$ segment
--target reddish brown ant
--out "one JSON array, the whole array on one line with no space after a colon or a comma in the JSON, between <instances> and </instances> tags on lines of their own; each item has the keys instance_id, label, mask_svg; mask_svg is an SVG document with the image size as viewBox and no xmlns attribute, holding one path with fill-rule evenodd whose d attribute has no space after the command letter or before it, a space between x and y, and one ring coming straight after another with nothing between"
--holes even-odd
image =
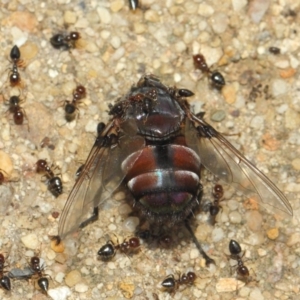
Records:
<instances>
[{"instance_id":1,"label":"reddish brown ant","mask_svg":"<svg viewBox=\"0 0 300 300\"><path fill-rule=\"evenodd\" d=\"M250 274L249 269L245 266L243 261L242 259L245 253L245 251L242 253L241 247L238 242L234 240L230 240L229 247L230 254L229 257L230 259L235 260L237 261L237 265L236 265L232 267L236 267L236 271L237 279L243 281L243 282L248 283L254 279L250 276Z\"/></svg>"},{"instance_id":2,"label":"reddish brown ant","mask_svg":"<svg viewBox=\"0 0 300 300\"><path fill-rule=\"evenodd\" d=\"M80 38L80 34L77 32L73 31L68 34L56 34L51 37L50 40L51 45L56 49L67 50L71 50L69 49L75 48L77 43Z\"/></svg>"},{"instance_id":3,"label":"reddish brown ant","mask_svg":"<svg viewBox=\"0 0 300 300\"><path fill-rule=\"evenodd\" d=\"M127 254L134 252L138 250L140 246L140 242L139 238L135 237L132 237L127 240L124 240L120 245L119 241L117 244L114 243L110 240L104 245L99 249L98 254L101 259L101 260L106 261L110 260L111 258L115 256L117 250L120 250L120 252Z\"/></svg>"},{"instance_id":4,"label":"reddish brown ant","mask_svg":"<svg viewBox=\"0 0 300 300\"><path fill-rule=\"evenodd\" d=\"M224 194L224 190L221 184L216 184L213 189L212 196L213 194L214 199L213 203L210 204L209 209L210 214L213 218L213 223L215 223L215 219L217 214L219 213L220 209L221 208L220 203L223 199Z\"/></svg>"},{"instance_id":5,"label":"reddish brown ant","mask_svg":"<svg viewBox=\"0 0 300 300\"><path fill-rule=\"evenodd\" d=\"M211 71L206 62L205 57L201 54L197 54L193 56L194 65L196 69L199 69L204 73L208 75L211 81L212 86L220 90L222 89L225 84L225 80L223 76L220 72L216 71Z\"/></svg>"},{"instance_id":6,"label":"reddish brown ant","mask_svg":"<svg viewBox=\"0 0 300 300\"><path fill-rule=\"evenodd\" d=\"M9 277L4 275L7 271L5 271L7 265L5 265L5 259L4 255L0 253L0 283L1 287L8 291L12 290L11 289L11 284L10 279Z\"/></svg>"},{"instance_id":7,"label":"reddish brown ant","mask_svg":"<svg viewBox=\"0 0 300 300\"><path fill-rule=\"evenodd\" d=\"M68 123L75 119L75 111L78 110L77 106L80 102L86 95L86 90L84 86L80 85L79 84L73 92L73 100L71 101L65 101L65 117Z\"/></svg>"},{"instance_id":8,"label":"reddish brown ant","mask_svg":"<svg viewBox=\"0 0 300 300\"><path fill-rule=\"evenodd\" d=\"M9 100L9 107L8 111L13 114L13 119L15 124L18 125L23 125L24 121L24 118L26 118L28 123L28 121L25 110L22 108L20 104L22 104L25 100L20 98L19 96L13 95L15 96L11 96ZM28 129L29 131L29 126L27 123Z\"/></svg>"},{"instance_id":9,"label":"reddish brown ant","mask_svg":"<svg viewBox=\"0 0 300 300\"><path fill-rule=\"evenodd\" d=\"M61 193L62 195L63 189L61 179L57 176L54 173L51 169L52 168L48 165L46 160L41 159L37 161L36 166L36 172L40 174L44 174L48 182L47 181L48 186L48 190L56 197L58 197Z\"/></svg>"},{"instance_id":10,"label":"reddish brown ant","mask_svg":"<svg viewBox=\"0 0 300 300\"><path fill-rule=\"evenodd\" d=\"M170 293L174 293L179 287L181 285L192 285L196 279L196 274L193 272L188 272L186 275L185 273L181 275L179 273L178 279L175 279L175 276L172 274L168 275L163 281L161 284L164 289Z\"/></svg>"}]
</instances>

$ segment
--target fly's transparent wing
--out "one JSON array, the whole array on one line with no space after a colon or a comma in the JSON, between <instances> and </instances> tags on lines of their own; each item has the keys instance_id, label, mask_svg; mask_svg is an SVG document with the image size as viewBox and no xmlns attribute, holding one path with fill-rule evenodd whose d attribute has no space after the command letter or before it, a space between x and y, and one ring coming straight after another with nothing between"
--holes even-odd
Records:
<instances>
[{"instance_id":1,"label":"fly's transparent wing","mask_svg":"<svg viewBox=\"0 0 300 300\"><path fill-rule=\"evenodd\" d=\"M225 182L250 193L256 194L260 202L274 212L274 208L290 215L293 214L291 206L284 194L280 191L272 181L259 170L248 160L227 140L211 126L203 120L198 118L189 112L186 126L187 132L186 136L188 145L196 149L203 165L211 172Z\"/></svg>"},{"instance_id":2,"label":"fly's transparent wing","mask_svg":"<svg viewBox=\"0 0 300 300\"><path fill-rule=\"evenodd\" d=\"M117 139L113 142L111 138L115 131L113 120L104 130L100 137L97 138L95 143L91 150L80 174L68 198L60 218L58 235L62 238L78 229L81 223L87 220L95 207L97 207L109 198L114 191L119 187L125 176L122 171L120 166L122 162L128 155L144 146L144 138L137 136L130 137L125 135L113 136Z\"/></svg>"}]
</instances>

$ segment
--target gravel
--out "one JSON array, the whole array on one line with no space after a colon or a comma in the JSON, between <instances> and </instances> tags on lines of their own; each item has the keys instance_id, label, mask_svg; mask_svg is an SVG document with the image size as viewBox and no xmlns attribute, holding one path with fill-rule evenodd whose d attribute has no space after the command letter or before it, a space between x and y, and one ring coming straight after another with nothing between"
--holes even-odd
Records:
<instances>
[{"instance_id":1,"label":"gravel","mask_svg":"<svg viewBox=\"0 0 300 300\"><path fill-rule=\"evenodd\" d=\"M170 271L175 275L192 271L199 277L193 286L180 286L173 299L275 299L296 299L300 284L299 269L299 196L300 144L299 47L297 13L299 6L291 1L245 0L220 1L178 0L159 1L143 0L141 9L130 11L126 0L73 2L75 1L20 1L3 2L0 9L1 25L0 33L2 54L0 58L1 113L0 122L0 169L5 178L0 188L2 225L0 229L0 248L6 259L7 271L14 268L25 269L33 253L44 258L45 273L51 275L49 298L36 288L36 284L21 280L12 280L12 290L9 294L0 288L0 299L125 299L154 299L153 292L161 299L172 299L170 295L159 288L160 283ZM206 252L216 260L216 266L207 268L184 228L174 227L171 233L173 244L164 248L155 238L148 243L143 242L137 254L126 256L118 250L113 260L107 263L97 259L97 250L116 234L121 242L131 236L139 222L137 218L130 216L131 208L126 202L126 194L119 193L100 210L99 221L66 238L63 246L56 247L48 236L57 234L59 217L75 179L74 173L85 160L94 142L98 121L108 122L108 106L125 93L144 74L155 74L167 85L191 89L196 95L189 100L196 111L206 111L205 118L253 162L267 173L288 197L294 209L294 218L280 216L261 208L244 192L233 192L220 203L221 207L214 226L205 213L196 216L194 231ZM229 239L236 239L246 251L245 262L255 280L246 285L236 279L235 268L231 268L227 260ZM37 159L46 159L57 174L61 173L64 193L55 199L35 171ZM193 69L192 54L203 53L211 70L219 70L223 75L227 84L222 91L215 90L206 75ZM10 67L9 52L16 43L20 48L24 66L19 68L22 81L21 88L11 89L7 81ZM78 115L73 122L67 123L64 117L64 101L71 101L73 89L78 84L85 85L88 95L78 106ZM55 34L79 30L81 37L74 50L62 51L52 48L48 40ZM10 95L19 95L24 101L20 104L26 114L24 125L15 125L7 104ZM216 179L207 172L202 177L205 200L213 200L211 192ZM280 54L274 55L267 50L273 46L280 47ZM48 142L41 146L43 140Z\"/></svg>"}]
</instances>

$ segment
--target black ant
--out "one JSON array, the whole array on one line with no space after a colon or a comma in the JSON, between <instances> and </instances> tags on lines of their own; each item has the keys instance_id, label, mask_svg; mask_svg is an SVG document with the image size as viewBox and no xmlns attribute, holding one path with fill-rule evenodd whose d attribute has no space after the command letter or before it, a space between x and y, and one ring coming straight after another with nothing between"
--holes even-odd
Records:
<instances>
[{"instance_id":1,"label":"black ant","mask_svg":"<svg viewBox=\"0 0 300 300\"><path fill-rule=\"evenodd\" d=\"M48 165L46 160L41 159L37 161L36 166L36 172L40 174L44 174L48 181L48 190L56 197L58 197L63 191L62 182L60 178L54 174L49 165Z\"/></svg>"},{"instance_id":2,"label":"black ant","mask_svg":"<svg viewBox=\"0 0 300 300\"><path fill-rule=\"evenodd\" d=\"M28 123L28 121L25 110L19 105L25 101L18 96L14 95L15 96L11 96L9 100L9 107L8 111L13 114L13 119L15 124L18 125L23 125L24 121L24 118L26 118ZM28 129L29 131L29 127L28 125Z\"/></svg>"},{"instance_id":3,"label":"black ant","mask_svg":"<svg viewBox=\"0 0 300 300\"><path fill-rule=\"evenodd\" d=\"M99 249L98 254L101 259L101 260L106 261L110 260L111 258L115 256L117 250L120 250L121 252L126 254L134 252L138 250L140 246L140 242L139 238L135 237L132 237L127 240L123 241L120 245L120 243L115 244L110 240L104 245Z\"/></svg>"},{"instance_id":4,"label":"black ant","mask_svg":"<svg viewBox=\"0 0 300 300\"><path fill-rule=\"evenodd\" d=\"M186 274L179 275L177 280L173 274L171 274L165 278L161 284L164 289L170 293L174 293L179 287L181 285L192 285L196 279L196 274L193 272L189 272Z\"/></svg>"},{"instance_id":5,"label":"black ant","mask_svg":"<svg viewBox=\"0 0 300 300\"><path fill-rule=\"evenodd\" d=\"M65 101L65 117L68 122L70 122L75 119L75 114L76 108L78 111L77 105L86 95L86 90L84 86L80 85L79 84L73 92L73 99L70 103L70 101Z\"/></svg>"},{"instance_id":6,"label":"black ant","mask_svg":"<svg viewBox=\"0 0 300 300\"><path fill-rule=\"evenodd\" d=\"M44 271L44 265L41 265L41 261L39 257L36 255L37 256L33 256L30 261L30 268L32 272L31 277L30 275L31 279L33 277L38 278L37 282L39 287L40 287L43 292L47 293L49 286L49 281L47 277L49 277L49 275L45 274Z\"/></svg>"},{"instance_id":7,"label":"black ant","mask_svg":"<svg viewBox=\"0 0 300 300\"><path fill-rule=\"evenodd\" d=\"M12 87L20 85L21 81L21 78L18 69L18 67L21 67L23 62L20 58L21 56L20 50L19 50L18 46L15 45L11 50L10 54L10 58L13 64L12 69L11 69L9 78L10 84Z\"/></svg>"},{"instance_id":8,"label":"black ant","mask_svg":"<svg viewBox=\"0 0 300 300\"><path fill-rule=\"evenodd\" d=\"M245 253L244 251L242 255L241 254L242 252L241 247L238 242L234 240L230 240L229 247L230 254L229 258L230 258L237 261L236 269L237 279L242 281L246 283L249 283L252 279L250 275L249 270L244 264L244 263L242 259Z\"/></svg>"},{"instance_id":9,"label":"black ant","mask_svg":"<svg viewBox=\"0 0 300 300\"><path fill-rule=\"evenodd\" d=\"M5 265L5 259L3 254L0 254L0 283L1 287L8 291L12 290L11 289L11 284L10 279L9 277L4 275L5 272L6 274L5 268L6 270L7 265Z\"/></svg>"},{"instance_id":10,"label":"black ant","mask_svg":"<svg viewBox=\"0 0 300 300\"><path fill-rule=\"evenodd\" d=\"M136 10L139 6L139 1L137 0L129 0L129 4L130 10Z\"/></svg>"},{"instance_id":11,"label":"black ant","mask_svg":"<svg viewBox=\"0 0 300 300\"><path fill-rule=\"evenodd\" d=\"M56 34L50 38L50 42L51 44L55 49L68 50L72 49L76 47L76 44L80 38L80 36L79 32L78 32L73 31L68 34Z\"/></svg>"},{"instance_id":12,"label":"black ant","mask_svg":"<svg viewBox=\"0 0 300 300\"><path fill-rule=\"evenodd\" d=\"M211 71L206 62L205 57L201 54L197 54L193 56L194 65L196 69L200 69L203 73L206 73L209 77L213 86L219 90L221 90L225 84L225 80L223 76L220 72L216 71Z\"/></svg>"}]
</instances>

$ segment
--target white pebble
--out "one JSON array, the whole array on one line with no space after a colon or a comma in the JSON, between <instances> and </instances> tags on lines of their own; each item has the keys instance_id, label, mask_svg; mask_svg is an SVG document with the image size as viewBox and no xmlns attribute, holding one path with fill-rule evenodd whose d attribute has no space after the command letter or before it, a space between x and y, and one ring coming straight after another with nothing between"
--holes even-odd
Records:
<instances>
[{"instance_id":1,"label":"white pebble","mask_svg":"<svg viewBox=\"0 0 300 300\"><path fill-rule=\"evenodd\" d=\"M235 211L234 211L230 213L229 216L230 222L233 223L238 224L236 223L241 223L241 214L239 212Z\"/></svg>"},{"instance_id":2,"label":"white pebble","mask_svg":"<svg viewBox=\"0 0 300 300\"><path fill-rule=\"evenodd\" d=\"M227 203L228 208L232 211L238 210L237 209L239 205L238 201L234 200L229 200Z\"/></svg>"},{"instance_id":3,"label":"white pebble","mask_svg":"<svg viewBox=\"0 0 300 300\"><path fill-rule=\"evenodd\" d=\"M121 43L121 41L119 37L115 36L113 38L112 36L111 42L110 42L113 48L118 49L120 47Z\"/></svg>"},{"instance_id":4,"label":"white pebble","mask_svg":"<svg viewBox=\"0 0 300 300\"><path fill-rule=\"evenodd\" d=\"M176 52L181 53L185 51L186 50L186 46L184 42L180 41L175 44L175 48Z\"/></svg>"},{"instance_id":5,"label":"white pebble","mask_svg":"<svg viewBox=\"0 0 300 300\"><path fill-rule=\"evenodd\" d=\"M280 79L275 79L272 84L272 93L274 97L276 97L280 95L285 94L287 91L287 85L285 81Z\"/></svg>"},{"instance_id":6,"label":"white pebble","mask_svg":"<svg viewBox=\"0 0 300 300\"><path fill-rule=\"evenodd\" d=\"M211 19L211 24L213 29L215 33L220 34L226 31L228 23L228 18L226 14L221 12L214 14Z\"/></svg>"},{"instance_id":7,"label":"white pebble","mask_svg":"<svg viewBox=\"0 0 300 300\"><path fill-rule=\"evenodd\" d=\"M136 228L139 224L139 218L135 217L129 217L124 221L123 225L124 229L128 231L133 232L137 229Z\"/></svg>"},{"instance_id":8,"label":"white pebble","mask_svg":"<svg viewBox=\"0 0 300 300\"><path fill-rule=\"evenodd\" d=\"M100 18L101 22L105 24L109 24L111 21L111 16L109 12L106 8L102 7L98 7L97 10L98 13Z\"/></svg>"},{"instance_id":9,"label":"white pebble","mask_svg":"<svg viewBox=\"0 0 300 300\"><path fill-rule=\"evenodd\" d=\"M232 4L234 11L238 12L239 11L240 11L247 5L248 1L246 0L232 0Z\"/></svg>"},{"instance_id":10,"label":"white pebble","mask_svg":"<svg viewBox=\"0 0 300 300\"><path fill-rule=\"evenodd\" d=\"M88 132L95 133L97 128L97 122L93 120L89 120L86 125L85 127L85 131Z\"/></svg>"},{"instance_id":11,"label":"white pebble","mask_svg":"<svg viewBox=\"0 0 300 300\"><path fill-rule=\"evenodd\" d=\"M88 286L86 284L82 283L79 283L75 285L75 291L81 293L83 293L87 291L88 290Z\"/></svg>"},{"instance_id":12,"label":"white pebble","mask_svg":"<svg viewBox=\"0 0 300 300\"><path fill-rule=\"evenodd\" d=\"M115 231L117 227L116 226L115 224L110 224L108 227L109 231Z\"/></svg>"},{"instance_id":13,"label":"white pebble","mask_svg":"<svg viewBox=\"0 0 300 300\"><path fill-rule=\"evenodd\" d=\"M36 234L30 233L32 234L29 234L21 238L22 243L24 244L26 248L30 249L34 249L34 250L38 248L39 244L39 242Z\"/></svg>"},{"instance_id":14,"label":"white pebble","mask_svg":"<svg viewBox=\"0 0 300 300\"><path fill-rule=\"evenodd\" d=\"M268 9L271 2L268 0L254 0L250 2L249 13L251 18L254 23L259 23L262 19L264 15Z\"/></svg>"},{"instance_id":15,"label":"white pebble","mask_svg":"<svg viewBox=\"0 0 300 300\"><path fill-rule=\"evenodd\" d=\"M58 272L55 277L55 281L59 283L62 283L64 279L65 275L66 274L62 272Z\"/></svg>"},{"instance_id":16,"label":"white pebble","mask_svg":"<svg viewBox=\"0 0 300 300\"><path fill-rule=\"evenodd\" d=\"M224 238L224 232L222 228L214 228L212 232L212 238L213 242L218 242Z\"/></svg>"},{"instance_id":17,"label":"white pebble","mask_svg":"<svg viewBox=\"0 0 300 300\"><path fill-rule=\"evenodd\" d=\"M261 292L258 288L255 288L251 291L249 299L252 300L263 300L265 299Z\"/></svg>"},{"instance_id":18,"label":"white pebble","mask_svg":"<svg viewBox=\"0 0 300 300\"><path fill-rule=\"evenodd\" d=\"M256 129L260 129L264 128L264 117L262 116L258 116L258 115L256 116L252 119L250 123L250 127Z\"/></svg>"},{"instance_id":19,"label":"white pebble","mask_svg":"<svg viewBox=\"0 0 300 300\"><path fill-rule=\"evenodd\" d=\"M199 15L204 17L208 17L212 16L214 12L214 8L208 5L203 3L204 4L200 4L198 9L198 13Z\"/></svg>"},{"instance_id":20,"label":"white pebble","mask_svg":"<svg viewBox=\"0 0 300 300\"><path fill-rule=\"evenodd\" d=\"M116 266L114 262L111 261L107 263L107 264L108 269L112 269L110 270L116 269Z\"/></svg>"},{"instance_id":21,"label":"white pebble","mask_svg":"<svg viewBox=\"0 0 300 300\"><path fill-rule=\"evenodd\" d=\"M198 249L192 249L190 253L190 259L195 259L199 257L199 253Z\"/></svg>"},{"instance_id":22,"label":"white pebble","mask_svg":"<svg viewBox=\"0 0 300 300\"><path fill-rule=\"evenodd\" d=\"M57 288L48 290L48 296L49 296L54 300L65 300L71 295L71 291L68 287L64 286L62 286Z\"/></svg>"},{"instance_id":23,"label":"white pebble","mask_svg":"<svg viewBox=\"0 0 300 300\"><path fill-rule=\"evenodd\" d=\"M58 72L57 70L49 69L48 74L51 78L53 78L57 77L59 73Z\"/></svg>"}]
</instances>

